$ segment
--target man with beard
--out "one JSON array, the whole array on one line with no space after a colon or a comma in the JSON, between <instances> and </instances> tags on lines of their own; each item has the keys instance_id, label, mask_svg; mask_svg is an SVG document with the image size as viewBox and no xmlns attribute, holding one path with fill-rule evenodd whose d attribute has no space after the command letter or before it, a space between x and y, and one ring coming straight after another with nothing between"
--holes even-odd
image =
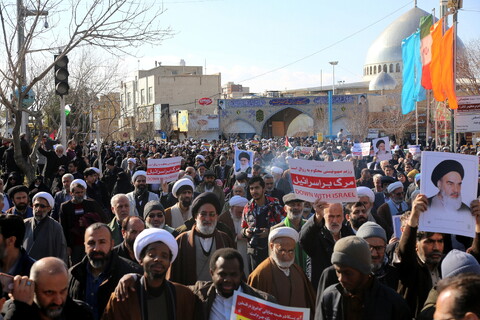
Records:
<instances>
[{"instance_id":1,"label":"man with beard","mask_svg":"<svg viewBox=\"0 0 480 320\"><path fill-rule=\"evenodd\" d=\"M386 234L383 228L376 223L367 221L359 228L356 235L368 242L370 249L372 269L373 274L380 282L389 287L396 290L398 286L399 278L398 270L392 266L385 252L386 246L387 245ZM338 283L338 278L334 266L330 266L329 268L325 269L321 276L317 290L317 305L321 304L321 295L330 285Z\"/></svg>"},{"instance_id":2,"label":"man with beard","mask_svg":"<svg viewBox=\"0 0 480 320\"><path fill-rule=\"evenodd\" d=\"M398 215L402 214L409 209L408 205L405 201L405 194L404 190L403 185L400 181L398 181L388 185L387 190L389 196L389 200L388 200L377 209L377 214L385 223L385 230L387 234L387 239L390 239L393 234L393 227L392 216Z\"/></svg>"},{"instance_id":3,"label":"man with beard","mask_svg":"<svg viewBox=\"0 0 480 320\"><path fill-rule=\"evenodd\" d=\"M93 319L92 313L89 307L83 302L70 298L67 291L68 281L68 274L66 265L62 260L52 257L47 257L35 262L31 269L30 278L17 276L14 278L13 289L11 295L12 299L7 302L3 309L5 313L3 319L17 319L44 320L51 319L88 320Z\"/></svg>"},{"instance_id":4,"label":"man with beard","mask_svg":"<svg viewBox=\"0 0 480 320\"><path fill-rule=\"evenodd\" d=\"M285 204L284 208L286 212L287 216L283 221L276 225L271 228L271 230L281 227L290 227L294 229L299 232L307 220L303 219L304 201L296 197L295 193L290 193L282 197ZM300 246L298 242L297 242L295 254L295 263L301 267L307 274L307 260L308 256L307 255Z\"/></svg>"},{"instance_id":5,"label":"man with beard","mask_svg":"<svg viewBox=\"0 0 480 320\"><path fill-rule=\"evenodd\" d=\"M231 168L230 166L226 164L227 159L223 154L219 159L219 164L215 165L213 169L214 172L217 177L225 184L226 181Z\"/></svg>"},{"instance_id":6,"label":"man with beard","mask_svg":"<svg viewBox=\"0 0 480 320\"><path fill-rule=\"evenodd\" d=\"M111 209L114 215L113 219L111 221L108 225L112 232L112 236L114 241L114 246L119 245L123 241L122 228L122 224L123 220L129 216L130 212L130 203L128 197L124 194L115 194L111 199Z\"/></svg>"},{"instance_id":7,"label":"man with beard","mask_svg":"<svg viewBox=\"0 0 480 320\"><path fill-rule=\"evenodd\" d=\"M412 317L416 317L421 310L427 298L429 292L432 287L436 286L440 278L440 263L443 255L444 245L444 235L440 233L418 231L418 224L420 215L427 210L428 204L428 200L425 195L419 194L412 203L412 210L407 223L401 237L397 250L398 260L394 261L394 265L398 268L400 276L400 284L397 292L403 295L409 306L412 312Z\"/></svg>"},{"instance_id":8,"label":"man with beard","mask_svg":"<svg viewBox=\"0 0 480 320\"><path fill-rule=\"evenodd\" d=\"M409 309L405 301L392 289L383 284L371 274L371 257L368 243L365 240L355 236L349 236L338 240L335 244L331 260L336 272L339 283L328 287L320 297L315 314L315 320L331 319L333 320L350 319L378 319L407 320L411 319Z\"/></svg>"},{"instance_id":9,"label":"man with beard","mask_svg":"<svg viewBox=\"0 0 480 320\"><path fill-rule=\"evenodd\" d=\"M207 170L204 175L204 177L203 182L202 182L196 187L195 191L199 193L208 192L212 192L216 195L219 200L221 207L223 207L225 202L225 198L224 193L221 187L217 186L215 182L215 175L213 171L209 170Z\"/></svg>"},{"instance_id":10,"label":"man with beard","mask_svg":"<svg viewBox=\"0 0 480 320\"><path fill-rule=\"evenodd\" d=\"M87 185L84 180L77 179L71 182L70 188L72 199L60 205L60 222L62 226L65 238L67 242L67 254L71 260L71 264L75 264L82 260L84 253L84 237L85 229L91 224L97 222L108 222L101 207L95 200L85 198Z\"/></svg>"},{"instance_id":11,"label":"man with beard","mask_svg":"<svg viewBox=\"0 0 480 320\"><path fill-rule=\"evenodd\" d=\"M230 229L229 233L233 235L233 240L236 245L236 248L244 260L244 261L248 261L247 246L247 240L243 237L242 232L242 226L241 228L242 220L243 210L248 201L247 199L238 195L234 195L229 201L229 211L222 213L219 217L218 222L223 224ZM247 263L243 263L244 267L243 271L245 276L248 276L250 272L249 271Z\"/></svg>"},{"instance_id":12,"label":"man with beard","mask_svg":"<svg viewBox=\"0 0 480 320\"><path fill-rule=\"evenodd\" d=\"M353 234L351 229L343 224L344 218L342 203L328 203L317 199L313 205L316 214L305 223L300 232L300 245L311 259L312 268L311 281L315 289L318 285L319 279L322 273L327 267L331 266L331 257L335 243L339 239Z\"/></svg>"},{"instance_id":13,"label":"man with beard","mask_svg":"<svg viewBox=\"0 0 480 320\"><path fill-rule=\"evenodd\" d=\"M178 202L171 207L165 210L165 223L173 228L177 228L185 223L189 219L192 217L191 206L193 197L194 183L190 178L186 177L177 181L173 186L172 193L174 197L178 198Z\"/></svg>"},{"instance_id":14,"label":"man with beard","mask_svg":"<svg viewBox=\"0 0 480 320\"><path fill-rule=\"evenodd\" d=\"M211 275L209 272L209 264L212 254L218 249L228 247L234 247L234 243L227 234L216 229L220 207L219 201L215 194L206 192L198 196L192 203L192 213L195 220L195 225L187 232L183 233L176 238L179 249L179 254L178 258L172 265L167 276L168 280L187 285L192 285L198 280L207 281L211 281Z\"/></svg>"},{"instance_id":15,"label":"man with beard","mask_svg":"<svg viewBox=\"0 0 480 320\"><path fill-rule=\"evenodd\" d=\"M54 205L54 199L48 192L40 192L33 196L33 207L34 217L25 219L25 235L23 243L23 246L27 252L33 259L38 260L45 257L51 256L59 258L66 262L67 261L66 242L61 225L48 215Z\"/></svg>"},{"instance_id":16,"label":"man with beard","mask_svg":"<svg viewBox=\"0 0 480 320\"><path fill-rule=\"evenodd\" d=\"M165 209L159 201L149 201L145 207L144 212L145 223L147 228L156 228L163 229L171 233L175 238L179 233L174 229L165 223Z\"/></svg>"},{"instance_id":17,"label":"man with beard","mask_svg":"<svg viewBox=\"0 0 480 320\"><path fill-rule=\"evenodd\" d=\"M248 152L242 151L244 152L240 152L238 158L238 165L236 165L236 173L244 172L248 175L251 175L252 171L252 167L250 165L250 155Z\"/></svg>"},{"instance_id":18,"label":"man with beard","mask_svg":"<svg viewBox=\"0 0 480 320\"><path fill-rule=\"evenodd\" d=\"M79 263L73 266L69 271L70 277L68 289L69 294L72 298L81 300L89 304L93 311L94 319L100 319L111 294L114 290L122 276L128 273L141 273L142 271L140 266L126 259L119 257L117 253L112 252L113 246L113 241L110 228L106 224L100 223L95 223L88 227L85 232L85 249L86 257Z\"/></svg>"},{"instance_id":19,"label":"man with beard","mask_svg":"<svg viewBox=\"0 0 480 320\"><path fill-rule=\"evenodd\" d=\"M258 265L268 257L268 243L267 239L270 228L276 224L280 223L285 214L284 210L277 199L265 195L265 181L260 177L253 177L249 182L249 190L252 198L245 207L243 213L242 232L244 237L249 240L248 252L250 256L250 264L251 270L255 269Z\"/></svg>"},{"instance_id":20,"label":"man with beard","mask_svg":"<svg viewBox=\"0 0 480 320\"><path fill-rule=\"evenodd\" d=\"M129 200L130 204L130 215L133 216L133 215L143 217L143 211L145 206L147 202L154 200L159 201L159 198L157 194L148 191L146 182L146 178L147 174L146 171L140 170L134 173L131 180L134 187L134 191L127 193L126 195Z\"/></svg>"},{"instance_id":21,"label":"man with beard","mask_svg":"<svg viewBox=\"0 0 480 320\"><path fill-rule=\"evenodd\" d=\"M194 293L199 299L202 305L203 319L217 320L230 318L231 309L233 305L233 295L235 290L237 290L254 297L272 302L276 302L274 297L266 293L251 287L244 282L244 275L242 271L244 268L244 261L237 250L230 248L216 250L210 262L210 272L212 276L212 282L198 281L192 289Z\"/></svg>"},{"instance_id":22,"label":"man with beard","mask_svg":"<svg viewBox=\"0 0 480 320\"><path fill-rule=\"evenodd\" d=\"M22 245L25 233L25 225L21 216L9 214L11 215L0 215L0 272L15 276L16 275L29 276L31 267L35 261L28 255Z\"/></svg>"},{"instance_id":23,"label":"man with beard","mask_svg":"<svg viewBox=\"0 0 480 320\"><path fill-rule=\"evenodd\" d=\"M29 218L33 216L33 209L28 205L29 201L28 193L29 191L27 187L22 185L12 187L8 192L8 195L12 202L14 206L7 210L5 214L13 214L18 215L24 219Z\"/></svg>"},{"instance_id":24,"label":"man with beard","mask_svg":"<svg viewBox=\"0 0 480 320\"><path fill-rule=\"evenodd\" d=\"M271 174L267 174L263 176L263 177L265 184L265 193L270 196L279 200L282 205L284 205L283 198L285 194L284 192L276 188L275 187L274 178Z\"/></svg>"},{"instance_id":25,"label":"man with beard","mask_svg":"<svg viewBox=\"0 0 480 320\"><path fill-rule=\"evenodd\" d=\"M362 202L355 202L353 203L348 203L345 207L346 214L345 215L347 221L347 225L351 228L353 233L356 234L358 230L364 223L368 221L368 217L366 211L366 209Z\"/></svg>"},{"instance_id":26,"label":"man with beard","mask_svg":"<svg viewBox=\"0 0 480 320\"><path fill-rule=\"evenodd\" d=\"M437 165L432 172L431 177L432 183L440 190L435 196L428 198L429 208L441 214L447 214L450 212L459 212L469 214L470 210L469 206L462 202L461 190L462 186L462 181L464 177L464 170L462 165L458 161L452 160L444 160Z\"/></svg>"},{"instance_id":27,"label":"man with beard","mask_svg":"<svg viewBox=\"0 0 480 320\"><path fill-rule=\"evenodd\" d=\"M70 189L71 184L74 179L73 175L67 173L63 175L61 179L63 188L59 191L55 193L54 197L55 203L53 210L51 214L51 217L57 221L59 220L59 213L61 204L68 201L72 199L72 197Z\"/></svg>"},{"instance_id":28,"label":"man with beard","mask_svg":"<svg viewBox=\"0 0 480 320\"><path fill-rule=\"evenodd\" d=\"M133 246L135 240L139 233L145 229L145 223L140 217L132 216L127 216L122 222L122 230L123 242L113 248L113 251L116 252L119 256L129 260L137 264L137 260L135 259Z\"/></svg>"},{"instance_id":29,"label":"man with beard","mask_svg":"<svg viewBox=\"0 0 480 320\"><path fill-rule=\"evenodd\" d=\"M142 231L137 237L134 244L134 251L136 259L142 266L144 270L142 277L136 276L132 285L135 291L131 290L122 295L112 293L104 314L102 320L134 320L155 319L159 318L166 319L174 319L191 320L196 319L196 300L192 291L183 285L166 280L166 274L171 264L175 261L178 251L177 243L171 234L161 229L154 228Z\"/></svg>"},{"instance_id":30,"label":"man with beard","mask_svg":"<svg viewBox=\"0 0 480 320\"><path fill-rule=\"evenodd\" d=\"M54 150L47 151L45 144L45 141L42 140L41 147L37 148L39 153L47 158L47 162L44 168L43 175L45 179L47 186L51 186L55 175L57 171L60 166L67 166L69 160L65 154L64 156L64 148L62 145L58 144L54 146Z\"/></svg>"},{"instance_id":31,"label":"man with beard","mask_svg":"<svg viewBox=\"0 0 480 320\"><path fill-rule=\"evenodd\" d=\"M261 290L274 296L279 304L286 306L293 307L309 308L312 320L315 312L315 292L310 282L301 268L295 262L295 250L298 239L298 232L290 227L279 227L270 231L269 237L270 257L262 262L250 275L247 284L256 289Z\"/></svg>"}]
</instances>

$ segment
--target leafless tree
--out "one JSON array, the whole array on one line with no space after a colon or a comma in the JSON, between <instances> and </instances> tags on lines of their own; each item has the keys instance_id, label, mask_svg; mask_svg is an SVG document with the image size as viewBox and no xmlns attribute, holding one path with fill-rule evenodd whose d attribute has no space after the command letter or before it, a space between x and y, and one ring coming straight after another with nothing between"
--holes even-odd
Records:
<instances>
[{"instance_id":1,"label":"leafless tree","mask_svg":"<svg viewBox=\"0 0 480 320\"><path fill-rule=\"evenodd\" d=\"M415 122L415 113L411 112L405 115L403 114L399 107L393 107L382 112L382 119L380 122L379 128L386 134L390 136L394 135L396 138L396 143L402 145L405 133L409 131L414 128Z\"/></svg>"},{"instance_id":2,"label":"leafless tree","mask_svg":"<svg viewBox=\"0 0 480 320\"><path fill-rule=\"evenodd\" d=\"M365 140L368 134L368 131L371 126L373 118L371 116L368 108L368 104L359 104L346 108L345 113L345 118L344 122L347 130L352 136L353 139L360 142Z\"/></svg>"},{"instance_id":3,"label":"leafless tree","mask_svg":"<svg viewBox=\"0 0 480 320\"><path fill-rule=\"evenodd\" d=\"M458 89L468 95L480 95L480 37L472 40L467 44L464 52L458 56L457 63L457 73Z\"/></svg>"},{"instance_id":4,"label":"leafless tree","mask_svg":"<svg viewBox=\"0 0 480 320\"><path fill-rule=\"evenodd\" d=\"M16 117L12 133L15 150L15 160L17 164L27 177L28 182L32 181L35 172L31 159L27 161L22 157L19 136L21 127L22 111L37 119L41 118L41 108L31 109L23 106L22 103L27 93L51 72L56 62L80 46L99 47L113 54L130 53L132 49L145 44L157 45L167 37L172 35L171 30L160 27L159 22L164 9L154 1L110 0L69 1L51 0L28 0L20 11L24 16L29 12L29 17L24 26L17 25L17 8L11 5L0 4L0 45L4 62L0 64L0 103ZM24 79L25 60L31 61L34 57L52 61L46 67ZM17 49L15 45L19 30L24 30L24 40ZM40 13L48 11L48 17L53 27L44 29L44 16ZM53 54L59 54L55 60L46 57L46 53ZM32 151L31 158L36 153ZM18 95L12 94L18 91Z\"/></svg>"}]
</instances>

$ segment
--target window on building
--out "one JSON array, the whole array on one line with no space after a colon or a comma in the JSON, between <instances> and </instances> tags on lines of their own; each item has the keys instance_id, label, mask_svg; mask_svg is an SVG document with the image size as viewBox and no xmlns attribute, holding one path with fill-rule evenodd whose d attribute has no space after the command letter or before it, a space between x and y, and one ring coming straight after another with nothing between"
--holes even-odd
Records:
<instances>
[{"instance_id":1,"label":"window on building","mask_svg":"<svg viewBox=\"0 0 480 320\"><path fill-rule=\"evenodd\" d=\"M377 72L377 65L376 67L375 65L373 71L375 75Z\"/></svg>"},{"instance_id":2,"label":"window on building","mask_svg":"<svg viewBox=\"0 0 480 320\"><path fill-rule=\"evenodd\" d=\"M386 74L387 72L387 66L385 63L383 66L383 70Z\"/></svg>"},{"instance_id":3,"label":"window on building","mask_svg":"<svg viewBox=\"0 0 480 320\"><path fill-rule=\"evenodd\" d=\"M148 89L148 103L153 103L153 89L154 88L150 87Z\"/></svg>"},{"instance_id":4,"label":"window on building","mask_svg":"<svg viewBox=\"0 0 480 320\"><path fill-rule=\"evenodd\" d=\"M141 89L141 93L140 100L141 105L144 105L145 103L145 89Z\"/></svg>"},{"instance_id":5,"label":"window on building","mask_svg":"<svg viewBox=\"0 0 480 320\"><path fill-rule=\"evenodd\" d=\"M369 69L369 75L373 74L372 73L372 66L370 66Z\"/></svg>"},{"instance_id":6,"label":"window on building","mask_svg":"<svg viewBox=\"0 0 480 320\"><path fill-rule=\"evenodd\" d=\"M389 67L389 73L393 73L394 72L393 69L393 64L390 64Z\"/></svg>"},{"instance_id":7,"label":"window on building","mask_svg":"<svg viewBox=\"0 0 480 320\"><path fill-rule=\"evenodd\" d=\"M398 62L396 65L396 71L394 72L400 72L400 65Z\"/></svg>"},{"instance_id":8,"label":"window on building","mask_svg":"<svg viewBox=\"0 0 480 320\"><path fill-rule=\"evenodd\" d=\"M129 93L131 92L127 93L127 106L131 106L132 104L131 93Z\"/></svg>"}]
</instances>

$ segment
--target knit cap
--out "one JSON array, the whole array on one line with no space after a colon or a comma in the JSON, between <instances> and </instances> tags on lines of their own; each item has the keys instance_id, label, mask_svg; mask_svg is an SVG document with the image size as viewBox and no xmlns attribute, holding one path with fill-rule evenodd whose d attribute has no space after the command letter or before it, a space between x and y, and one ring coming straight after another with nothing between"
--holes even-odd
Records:
<instances>
[{"instance_id":1,"label":"knit cap","mask_svg":"<svg viewBox=\"0 0 480 320\"><path fill-rule=\"evenodd\" d=\"M347 236L349 237L342 238L336 242L334 247L334 251L331 258L331 263L340 265L350 267L357 270L362 273L367 275L371 273L371 255L368 243L363 239L359 237L355 236Z\"/></svg>"},{"instance_id":2,"label":"knit cap","mask_svg":"<svg viewBox=\"0 0 480 320\"><path fill-rule=\"evenodd\" d=\"M476 259L472 255L456 249L453 249L447 254L441 264L441 271L443 278L453 277L460 274L471 273L480 274L480 265Z\"/></svg>"},{"instance_id":3,"label":"knit cap","mask_svg":"<svg viewBox=\"0 0 480 320\"><path fill-rule=\"evenodd\" d=\"M376 237L380 238L387 242L387 239L385 230L378 224L374 222L368 221L367 221L359 228L355 236L365 239L369 238Z\"/></svg>"}]
</instances>

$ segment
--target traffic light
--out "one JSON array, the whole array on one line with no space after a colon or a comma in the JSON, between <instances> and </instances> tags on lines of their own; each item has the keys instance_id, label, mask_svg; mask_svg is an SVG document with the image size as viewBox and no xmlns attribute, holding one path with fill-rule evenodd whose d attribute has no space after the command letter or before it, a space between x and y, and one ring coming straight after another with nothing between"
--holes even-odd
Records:
<instances>
[{"instance_id":1,"label":"traffic light","mask_svg":"<svg viewBox=\"0 0 480 320\"><path fill-rule=\"evenodd\" d=\"M66 55L61 58L57 61L57 57L60 55L55 55L54 58L56 60L54 68L55 76L55 89L56 95L63 96L63 95L67 95L69 90L68 79L69 74L68 69L68 63L69 61L67 56Z\"/></svg>"}]
</instances>

